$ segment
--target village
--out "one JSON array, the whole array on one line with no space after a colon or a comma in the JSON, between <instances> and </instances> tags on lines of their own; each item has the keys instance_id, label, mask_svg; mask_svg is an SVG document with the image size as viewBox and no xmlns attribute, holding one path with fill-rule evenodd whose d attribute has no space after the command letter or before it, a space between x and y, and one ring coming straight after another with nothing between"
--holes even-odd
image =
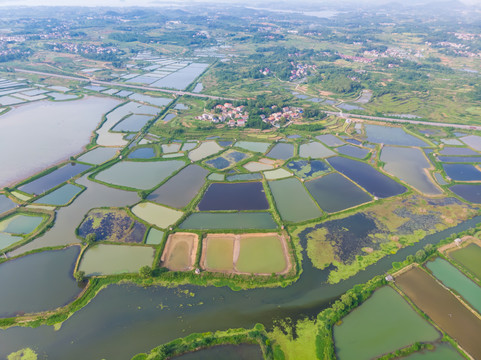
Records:
<instances>
[{"instance_id":1,"label":"village","mask_svg":"<svg viewBox=\"0 0 481 360\"><path fill-rule=\"evenodd\" d=\"M201 115L196 117L197 120L211 121L214 124L226 123L229 127L245 127L249 119L249 114L245 105L235 106L231 103L225 102L227 103L217 105L209 112L205 112ZM303 111L302 108L287 106L283 107L277 111L277 105L274 105L269 108L262 108L259 110L265 110L265 114L261 114L259 115L262 121L274 127L288 126L292 122L302 118Z\"/></svg>"}]
</instances>

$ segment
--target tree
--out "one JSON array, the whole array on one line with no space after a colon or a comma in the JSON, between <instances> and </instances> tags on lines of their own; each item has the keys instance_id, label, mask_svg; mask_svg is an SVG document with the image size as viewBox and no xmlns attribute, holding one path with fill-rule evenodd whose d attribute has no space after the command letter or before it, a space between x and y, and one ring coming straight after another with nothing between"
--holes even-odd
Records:
<instances>
[{"instance_id":1,"label":"tree","mask_svg":"<svg viewBox=\"0 0 481 360\"><path fill-rule=\"evenodd\" d=\"M141 190L140 192L139 190L139 194L138 192L140 198L143 200L145 200L149 194L149 191L147 190Z\"/></svg>"},{"instance_id":2,"label":"tree","mask_svg":"<svg viewBox=\"0 0 481 360\"><path fill-rule=\"evenodd\" d=\"M151 277L153 272L151 267L150 267L146 265L144 266L142 266L139 271L139 275L143 278L146 278Z\"/></svg>"},{"instance_id":3,"label":"tree","mask_svg":"<svg viewBox=\"0 0 481 360\"><path fill-rule=\"evenodd\" d=\"M95 243L96 239L96 235L95 233L91 233L87 235L85 239L88 246L89 244L89 246Z\"/></svg>"},{"instance_id":4,"label":"tree","mask_svg":"<svg viewBox=\"0 0 481 360\"><path fill-rule=\"evenodd\" d=\"M81 284L86 280L85 273L84 271L78 271L74 273L74 277L79 285L80 284Z\"/></svg>"},{"instance_id":5,"label":"tree","mask_svg":"<svg viewBox=\"0 0 481 360\"><path fill-rule=\"evenodd\" d=\"M415 258L418 263L421 263L426 257L426 252L423 250L418 250L415 255Z\"/></svg>"}]
</instances>

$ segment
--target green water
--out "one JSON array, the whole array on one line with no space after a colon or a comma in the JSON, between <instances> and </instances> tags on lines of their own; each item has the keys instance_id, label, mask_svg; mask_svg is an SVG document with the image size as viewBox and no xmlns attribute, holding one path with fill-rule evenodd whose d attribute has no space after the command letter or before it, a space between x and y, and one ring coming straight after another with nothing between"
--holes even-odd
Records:
<instances>
[{"instance_id":1,"label":"green water","mask_svg":"<svg viewBox=\"0 0 481 360\"><path fill-rule=\"evenodd\" d=\"M448 255L472 273L479 279L481 279L481 247L473 243L461 249L452 252Z\"/></svg>"},{"instance_id":2,"label":"green water","mask_svg":"<svg viewBox=\"0 0 481 360\"><path fill-rule=\"evenodd\" d=\"M11 234L0 232L0 251L19 241L23 239L22 237L16 236L11 235Z\"/></svg>"},{"instance_id":3,"label":"green water","mask_svg":"<svg viewBox=\"0 0 481 360\"><path fill-rule=\"evenodd\" d=\"M59 206L68 204L71 200L75 196L82 191L82 188L71 184L67 184L33 202L35 203L51 205Z\"/></svg>"},{"instance_id":4,"label":"green water","mask_svg":"<svg viewBox=\"0 0 481 360\"><path fill-rule=\"evenodd\" d=\"M152 266L155 251L152 247L115 245L100 244L88 249L84 254L80 263L79 270L84 271L87 276L98 275L110 275L124 273L137 273L142 266Z\"/></svg>"},{"instance_id":5,"label":"green water","mask_svg":"<svg viewBox=\"0 0 481 360\"><path fill-rule=\"evenodd\" d=\"M183 167L185 163L179 160L170 160L168 161L140 162L130 161L125 161L119 162L107 169L101 172L95 176L96 179L104 182L120 186L123 186L135 189L150 189L157 185L176 171Z\"/></svg>"},{"instance_id":6,"label":"green water","mask_svg":"<svg viewBox=\"0 0 481 360\"><path fill-rule=\"evenodd\" d=\"M433 341L440 337L440 333L413 310L410 306L395 290L387 286L378 290L364 303L345 317L340 326L335 326L333 331L336 351L339 360L353 359L357 360L370 359L409 345L417 341Z\"/></svg>"},{"instance_id":7,"label":"green water","mask_svg":"<svg viewBox=\"0 0 481 360\"><path fill-rule=\"evenodd\" d=\"M207 243L206 247L205 264L206 268L210 270L214 270L227 271L232 270L233 266L233 262L234 242L232 238L222 238L215 237L206 239Z\"/></svg>"},{"instance_id":8,"label":"green water","mask_svg":"<svg viewBox=\"0 0 481 360\"><path fill-rule=\"evenodd\" d=\"M322 213L310 196L299 180L295 178L289 178L287 179L274 181L270 181L269 186L273 195L278 210L283 220L294 222L299 222L320 217Z\"/></svg>"},{"instance_id":9,"label":"green water","mask_svg":"<svg viewBox=\"0 0 481 360\"><path fill-rule=\"evenodd\" d=\"M234 146L242 148L250 151L264 153L266 152L270 145L270 143L262 142L261 142L239 141L237 142L236 142Z\"/></svg>"},{"instance_id":10,"label":"green water","mask_svg":"<svg viewBox=\"0 0 481 360\"><path fill-rule=\"evenodd\" d=\"M151 228L147 236L146 240L146 244L151 245L157 245L161 243L164 235L164 232L160 230L153 228Z\"/></svg>"},{"instance_id":11,"label":"green water","mask_svg":"<svg viewBox=\"0 0 481 360\"><path fill-rule=\"evenodd\" d=\"M0 221L0 232L3 232L13 234L28 234L35 230L42 222L44 218L41 216L35 216L19 215L17 214Z\"/></svg>"},{"instance_id":12,"label":"green water","mask_svg":"<svg viewBox=\"0 0 481 360\"><path fill-rule=\"evenodd\" d=\"M97 165L101 164L112 158L116 155L119 148L107 147L98 147L80 156L77 160L87 163Z\"/></svg>"},{"instance_id":13,"label":"green water","mask_svg":"<svg viewBox=\"0 0 481 360\"><path fill-rule=\"evenodd\" d=\"M282 245L279 238L275 236L271 236L269 237L256 237L242 238L240 241L240 247L239 256L235 265L236 269L241 272L267 274L282 272L286 267L286 260L284 256Z\"/></svg>"},{"instance_id":14,"label":"green water","mask_svg":"<svg viewBox=\"0 0 481 360\"><path fill-rule=\"evenodd\" d=\"M273 219L271 214L266 212L239 212L237 213L195 213L186 218L186 220L180 224L179 228L184 229L263 229L277 229L277 225Z\"/></svg>"},{"instance_id":15,"label":"green water","mask_svg":"<svg viewBox=\"0 0 481 360\"><path fill-rule=\"evenodd\" d=\"M448 343L442 343L441 345L437 345L433 351L428 351L418 352L414 353L409 356L402 358L408 360L455 360L459 359L461 360L465 358L460 354Z\"/></svg>"},{"instance_id":16,"label":"green water","mask_svg":"<svg viewBox=\"0 0 481 360\"><path fill-rule=\"evenodd\" d=\"M460 295L475 309L481 314L481 287L478 286L448 262L438 257L435 261L429 262L426 265L428 269L432 272L434 276L440 280L444 285L456 291Z\"/></svg>"},{"instance_id":17,"label":"green water","mask_svg":"<svg viewBox=\"0 0 481 360\"><path fill-rule=\"evenodd\" d=\"M183 212L159 205L155 203L148 202L144 202L136 205L132 208L132 212L141 219L149 223L157 226L164 229L170 226L178 221L182 216Z\"/></svg>"}]
</instances>

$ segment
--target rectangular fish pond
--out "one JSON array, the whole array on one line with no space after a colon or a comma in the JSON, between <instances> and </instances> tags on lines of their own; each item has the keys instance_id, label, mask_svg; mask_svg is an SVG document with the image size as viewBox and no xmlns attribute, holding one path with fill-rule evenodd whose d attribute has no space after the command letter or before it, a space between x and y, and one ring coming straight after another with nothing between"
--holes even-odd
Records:
<instances>
[{"instance_id":1,"label":"rectangular fish pond","mask_svg":"<svg viewBox=\"0 0 481 360\"><path fill-rule=\"evenodd\" d=\"M266 198L263 186L261 182L249 182L245 183L214 183L210 185L198 205L199 211L224 210L264 210L269 208L269 204Z\"/></svg>"},{"instance_id":2,"label":"rectangular fish pond","mask_svg":"<svg viewBox=\"0 0 481 360\"><path fill-rule=\"evenodd\" d=\"M66 205L83 190L81 187L68 183L48 194L34 201L34 203L50 205L57 206L61 206Z\"/></svg>"},{"instance_id":3,"label":"rectangular fish pond","mask_svg":"<svg viewBox=\"0 0 481 360\"><path fill-rule=\"evenodd\" d=\"M103 244L99 244L89 248L83 255L78 269L85 272L86 276L107 275L112 275L124 273L137 273L142 266L152 266L155 251L153 247Z\"/></svg>"},{"instance_id":4,"label":"rectangular fish pond","mask_svg":"<svg viewBox=\"0 0 481 360\"><path fill-rule=\"evenodd\" d=\"M28 183L19 187L19 190L32 194L41 194L59 185L64 182L69 180L79 174L87 170L91 167L90 165L71 163L64 166L55 170Z\"/></svg>"},{"instance_id":5,"label":"rectangular fish pond","mask_svg":"<svg viewBox=\"0 0 481 360\"><path fill-rule=\"evenodd\" d=\"M464 247L453 251L449 252L449 256L465 268L470 272L476 277L481 280L481 247L474 243L471 243Z\"/></svg>"},{"instance_id":6,"label":"rectangular fish pond","mask_svg":"<svg viewBox=\"0 0 481 360\"><path fill-rule=\"evenodd\" d=\"M136 205L132 208L132 213L137 216L141 219L149 223L159 227L165 229L177 222L182 216L184 212L176 210L163 206L150 202L143 202Z\"/></svg>"},{"instance_id":7,"label":"rectangular fish pond","mask_svg":"<svg viewBox=\"0 0 481 360\"><path fill-rule=\"evenodd\" d=\"M318 142L311 142L309 143L300 145L299 152L299 156L303 158L324 158L336 155L333 151L326 147L322 144Z\"/></svg>"},{"instance_id":8,"label":"rectangular fish pond","mask_svg":"<svg viewBox=\"0 0 481 360\"><path fill-rule=\"evenodd\" d=\"M46 220L46 217L39 215L34 215L14 214L0 220L0 233L18 234L25 235L32 233L36 229Z\"/></svg>"},{"instance_id":9,"label":"rectangular fish pond","mask_svg":"<svg viewBox=\"0 0 481 360\"><path fill-rule=\"evenodd\" d=\"M308 190L323 210L329 213L340 211L368 202L372 200L371 196L341 174L337 173L331 173L319 178L306 182L305 185Z\"/></svg>"},{"instance_id":10,"label":"rectangular fish pond","mask_svg":"<svg viewBox=\"0 0 481 360\"><path fill-rule=\"evenodd\" d=\"M239 147L250 151L262 153L265 153L270 146L272 144L265 142L261 142L243 141L239 141L234 144L235 147Z\"/></svg>"},{"instance_id":11,"label":"rectangular fish pond","mask_svg":"<svg viewBox=\"0 0 481 360\"><path fill-rule=\"evenodd\" d=\"M77 158L77 160L83 162L91 164L97 165L101 164L114 157L118 154L119 148L111 147L98 147L93 149Z\"/></svg>"},{"instance_id":12,"label":"rectangular fish pond","mask_svg":"<svg viewBox=\"0 0 481 360\"><path fill-rule=\"evenodd\" d=\"M237 272L267 275L284 272L288 269L287 250L283 237L282 239L276 234L251 234L247 235L241 235L238 254L234 253L234 265Z\"/></svg>"},{"instance_id":13,"label":"rectangular fish pond","mask_svg":"<svg viewBox=\"0 0 481 360\"><path fill-rule=\"evenodd\" d=\"M398 195L405 192L406 188L390 178L374 169L373 167L368 164L358 161L342 157L335 157L328 159L329 164L335 169L345 175L365 189L370 193L375 196L382 198Z\"/></svg>"},{"instance_id":14,"label":"rectangular fish pond","mask_svg":"<svg viewBox=\"0 0 481 360\"><path fill-rule=\"evenodd\" d=\"M439 280L447 287L453 290L460 295L476 310L481 314L481 287L468 278L461 272L444 259L438 258L433 261L428 262L426 266L438 280Z\"/></svg>"},{"instance_id":15,"label":"rectangular fish pond","mask_svg":"<svg viewBox=\"0 0 481 360\"><path fill-rule=\"evenodd\" d=\"M204 250L202 255L201 264L204 269L211 271L221 271L228 272L233 271L234 244L235 240L235 236L230 234L209 234L203 241L203 248Z\"/></svg>"},{"instance_id":16,"label":"rectangular fish pond","mask_svg":"<svg viewBox=\"0 0 481 360\"><path fill-rule=\"evenodd\" d=\"M442 165L447 176L456 181L481 181L481 172L474 165L468 164L446 164L446 163Z\"/></svg>"},{"instance_id":17,"label":"rectangular fish pond","mask_svg":"<svg viewBox=\"0 0 481 360\"><path fill-rule=\"evenodd\" d=\"M426 142L412 135L407 133L403 128L386 126L369 124L364 125L368 141L372 143L376 143L388 145L413 146L422 147L429 146Z\"/></svg>"},{"instance_id":18,"label":"rectangular fish pond","mask_svg":"<svg viewBox=\"0 0 481 360\"><path fill-rule=\"evenodd\" d=\"M170 235L169 235L161 258L162 266L174 271L185 271L192 270L195 263L198 245L198 235L191 233L175 233Z\"/></svg>"},{"instance_id":19,"label":"rectangular fish pond","mask_svg":"<svg viewBox=\"0 0 481 360\"><path fill-rule=\"evenodd\" d=\"M220 146L214 141L207 141L201 143L200 146L191 151L188 156L190 160L195 161L201 160L217 153L224 149Z\"/></svg>"},{"instance_id":20,"label":"rectangular fish pond","mask_svg":"<svg viewBox=\"0 0 481 360\"><path fill-rule=\"evenodd\" d=\"M194 213L187 217L178 227L182 229L233 229L252 229L273 230L278 228L277 224L270 213L266 212L239 212L235 213Z\"/></svg>"},{"instance_id":21,"label":"rectangular fish pond","mask_svg":"<svg viewBox=\"0 0 481 360\"><path fill-rule=\"evenodd\" d=\"M293 144L283 143L279 143L274 146L269 152L266 156L270 158L282 160L286 160L292 157L293 157L295 148Z\"/></svg>"},{"instance_id":22,"label":"rectangular fish pond","mask_svg":"<svg viewBox=\"0 0 481 360\"><path fill-rule=\"evenodd\" d=\"M320 160L294 160L286 164L288 169L294 172L295 175L301 178L305 179L318 177L332 171L332 170L324 161Z\"/></svg>"},{"instance_id":23,"label":"rectangular fish pond","mask_svg":"<svg viewBox=\"0 0 481 360\"><path fill-rule=\"evenodd\" d=\"M320 217L323 214L299 180L295 178L282 179L284 180L270 181L268 183L275 200L276 206L283 220L293 222L300 222Z\"/></svg>"},{"instance_id":24,"label":"rectangular fish pond","mask_svg":"<svg viewBox=\"0 0 481 360\"><path fill-rule=\"evenodd\" d=\"M364 360L375 358L383 354L396 351L396 350L410 345L416 342L429 342L437 340L441 335L436 329L419 315L411 307L396 291L386 286L375 291L370 298L342 319L342 324L334 326L333 332L336 354L339 360Z\"/></svg>"},{"instance_id":25,"label":"rectangular fish pond","mask_svg":"<svg viewBox=\"0 0 481 360\"><path fill-rule=\"evenodd\" d=\"M459 345L475 358L481 358L481 344L479 334L481 334L481 320L460 302L457 298L441 285L430 275L418 267L414 267L409 270L396 277L396 284L413 302L418 307L427 315L442 329L449 335L459 343Z\"/></svg>"},{"instance_id":26,"label":"rectangular fish pond","mask_svg":"<svg viewBox=\"0 0 481 360\"><path fill-rule=\"evenodd\" d=\"M177 208L182 208L188 205L192 199L196 196L204 184L209 171L196 164L190 164L179 172L158 188L148 195L147 199L158 203Z\"/></svg>"},{"instance_id":27,"label":"rectangular fish pond","mask_svg":"<svg viewBox=\"0 0 481 360\"><path fill-rule=\"evenodd\" d=\"M467 201L477 204L481 204L481 185L469 184L457 184L455 185L450 187L449 189L456 194Z\"/></svg>"},{"instance_id":28,"label":"rectangular fish pond","mask_svg":"<svg viewBox=\"0 0 481 360\"><path fill-rule=\"evenodd\" d=\"M184 161L176 160L170 160L168 161L136 162L134 161L121 161L95 175L95 179L107 183L119 186L126 187L133 189L141 189L143 190L150 189L157 185L173 173L181 168L185 165Z\"/></svg>"}]
</instances>

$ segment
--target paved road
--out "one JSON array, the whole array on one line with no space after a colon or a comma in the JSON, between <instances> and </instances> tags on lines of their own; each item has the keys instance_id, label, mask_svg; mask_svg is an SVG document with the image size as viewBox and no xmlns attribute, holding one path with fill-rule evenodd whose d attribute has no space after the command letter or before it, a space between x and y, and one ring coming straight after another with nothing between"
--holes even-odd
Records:
<instances>
[{"instance_id":1,"label":"paved road","mask_svg":"<svg viewBox=\"0 0 481 360\"><path fill-rule=\"evenodd\" d=\"M238 99L221 97L203 94L182 91L163 89L153 87L132 85L123 83L103 81L96 80L92 80L88 78L77 77L52 73L29 70L15 68L14 71L21 73L35 74L44 76L48 76L78 81L86 82L90 82L101 85L120 87L127 88L135 89L168 93L173 94L179 96L186 95L203 98L208 98L218 100L225 100L234 101Z\"/></svg>"},{"instance_id":2,"label":"paved road","mask_svg":"<svg viewBox=\"0 0 481 360\"><path fill-rule=\"evenodd\" d=\"M406 119L401 119L382 117L371 116L354 114L339 112L326 111L326 113L330 115L334 115L344 117L365 119L377 121L407 123L421 125L426 125L440 127L451 127L460 129L471 130L481 130L481 126L464 125L460 124L444 123L423 121Z\"/></svg>"}]
</instances>

